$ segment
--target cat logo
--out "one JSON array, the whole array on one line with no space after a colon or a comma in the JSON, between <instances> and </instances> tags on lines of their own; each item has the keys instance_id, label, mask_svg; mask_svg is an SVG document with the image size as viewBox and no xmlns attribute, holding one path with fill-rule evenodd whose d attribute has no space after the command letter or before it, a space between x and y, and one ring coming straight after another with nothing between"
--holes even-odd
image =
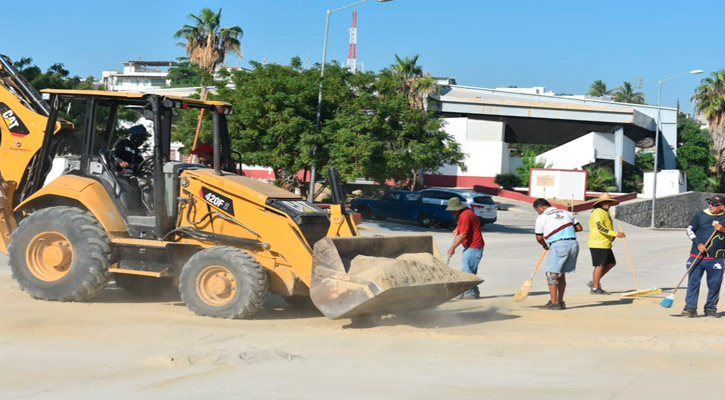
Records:
<instances>
[{"instance_id":1,"label":"cat logo","mask_svg":"<svg viewBox=\"0 0 725 400\"><path fill-rule=\"evenodd\" d=\"M15 114L13 110L8 107L5 103L0 102L0 113L5 124L10 132L12 136L20 137L24 137L30 133L20 118Z\"/></svg>"}]
</instances>

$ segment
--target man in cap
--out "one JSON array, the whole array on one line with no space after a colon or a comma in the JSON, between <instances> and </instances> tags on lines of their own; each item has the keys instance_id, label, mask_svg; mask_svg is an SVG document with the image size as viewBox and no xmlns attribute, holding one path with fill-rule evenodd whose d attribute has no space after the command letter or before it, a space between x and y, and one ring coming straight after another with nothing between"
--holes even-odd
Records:
<instances>
[{"instance_id":1,"label":"man in cap","mask_svg":"<svg viewBox=\"0 0 725 400\"><path fill-rule=\"evenodd\" d=\"M601 286L600 282L602 277L606 275L617 263L612 250L612 243L615 238L623 238L627 236L622 232L613 231L613 223L610 215L608 211L612 205L616 205L620 204L607 193L602 193L594 204L589 223L590 230L588 244L592 258L593 272L593 279L588 284L591 294L602 295L610 295Z\"/></svg>"},{"instance_id":2,"label":"man in cap","mask_svg":"<svg viewBox=\"0 0 725 400\"><path fill-rule=\"evenodd\" d=\"M192 155L196 155L200 163L213 168L213 146L209 143L201 143L198 147L191 152Z\"/></svg>"},{"instance_id":3,"label":"man in cap","mask_svg":"<svg viewBox=\"0 0 725 400\"><path fill-rule=\"evenodd\" d=\"M687 228L687 235L692 240L692 245L686 265L688 269L699 255L698 263L689 271L688 282L685 304L682 315L686 317L692 317L697 316L698 297L702 278L705 273L707 274L706 282L708 287L708 295L704 307L705 316L719 318L720 316L717 311L717 306L719 299L719 293L723 278L723 269L725 253L725 234L715 234L714 230L721 233L725 232L725 226L721 225L725 217L725 197L721 195L716 195L708 199L708 207L696 213Z\"/></svg>"},{"instance_id":4,"label":"man in cap","mask_svg":"<svg viewBox=\"0 0 725 400\"><path fill-rule=\"evenodd\" d=\"M447 254L452 257L457 246L462 245L464 249L462 255L462 271L476 275L483 251L484 241L482 237L480 220L471 209L462 204L458 197L454 197L448 200L447 210L457 217L457 227L453 232L455 236L454 241ZM480 298L480 293L477 286L461 294L461 299L476 299Z\"/></svg>"},{"instance_id":5,"label":"man in cap","mask_svg":"<svg viewBox=\"0 0 725 400\"><path fill-rule=\"evenodd\" d=\"M583 230L581 225L570 212L553 207L546 199L538 198L533 202L533 207L539 215L535 223L535 233L537 242L546 250L550 251L546 271L547 283L549 287L551 300L542 308L552 310L565 310L564 295L566 287L565 273L575 271L579 248L575 233Z\"/></svg>"},{"instance_id":6,"label":"man in cap","mask_svg":"<svg viewBox=\"0 0 725 400\"><path fill-rule=\"evenodd\" d=\"M139 148L151 136L143 125L137 125L130 128L128 132L128 137L123 139L118 140L114 146L113 153L114 163L117 170L121 170L128 169L137 172L139 164L144 160Z\"/></svg>"}]
</instances>

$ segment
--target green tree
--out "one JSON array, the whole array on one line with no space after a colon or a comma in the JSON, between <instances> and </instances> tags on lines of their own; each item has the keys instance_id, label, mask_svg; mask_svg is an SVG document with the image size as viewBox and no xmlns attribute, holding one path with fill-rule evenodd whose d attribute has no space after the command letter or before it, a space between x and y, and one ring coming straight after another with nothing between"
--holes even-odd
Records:
<instances>
[{"instance_id":1,"label":"green tree","mask_svg":"<svg viewBox=\"0 0 725 400\"><path fill-rule=\"evenodd\" d=\"M590 86L589 93L588 91L587 95L597 97L602 97L606 95L610 95L612 90L608 90L606 84L601 80L595 80Z\"/></svg>"},{"instance_id":2,"label":"green tree","mask_svg":"<svg viewBox=\"0 0 725 400\"><path fill-rule=\"evenodd\" d=\"M713 144L708 131L701 128L698 122L690 118L685 114L679 113L678 118L677 130L678 142L677 157L678 167L688 173L688 190L707 192L718 191L718 186L715 171L717 168L718 162L711 150Z\"/></svg>"},{"instance_id":3,"label":"green tree","mask_svg":"<svg viewBox=\"0 0 725 400\"><path fill-rule=\"evenodd\" d=\"M537 161L537 155L534 151L530 150L526 150L522 157L522 165L515 168L516 173L518 174L521 180L521 186L525 187L529 185L529 181L530 169L535 168L551 168L551 164L547 163L546 159L541 159Z\"/></svg>"},{"instance_id":4,"label":"green tree","mask_svg":"<svg viewBox=\"0 0 725 400\"><path fill-rule=\"evenodd\" d=\"M396 63L392 65L392 75L400 79L401 83L400 92L406 94L411 107L421 110L425 108L426 100L429 94L437 90L436 81L432 78L427 78L423 76L423 68L416 63L420 55L416 55L411 58L407 56L402 60L396 53L395 55Z\"/></svg>"},{"instance_id":5,"label":"green tree","mask_svg":"<svg viewBox=\"0 0 725 400\"><path fill-rule=\"evenodd\" d=\"M644 171L651 170L653 169L654 159L654 153L648 153L640 152L635 155L635 164L632 166L624 166L622 176L622 191L630 193L641 192L643 184L643 177Z\"/></svg>"},{"instance_id":6,"label":"green tree","mask_svg":"<svg viewBox=\"0 0 725 400\"><path fill-rule=\"evenodd\" d=\"M645 104L645 99L646 95L641 92L636 92L631 82L625 81L622 86L616 88L613 94L613 99L615 102L619 102L637 104Z\"/></svg>"},{"instance_id":7,"label":"green tree","mask_svg":"<svg viewBox=\"0 0 725 400\"><path fill-rule=\"evenodd\" d=\"M304 193L306 186L298 177L299 170L305 171L314 161L323 175L329 166L337 166L343 180L365 177L381 182L394 180L398 186L414 187L420 180L422 174L433 172L445 164L459 165L463 157L458 144L441 127L441 121L433 114L410 106L407 96L400 89L401 81L388 70L378 73L355 73L334 63L326 67L321 118L322 131L318 132L315 126L319 80L319 66L306 70L302 68L300 59L296 57L287 65L251 63L254 68L251 72L232 72L233 90L220 83L217 95L211 98L231 102L236 110L228 119L233 149L242 152L245 163L270 167L281 184L298 188ZM192 142L195 128L194 117L184 115L178 125L176 137L188 146ZM200 135L203 140L211 136L206 124Z\"/></svg>"},{"instance_id":8,"label":"green tree","mask_svg":"<svg viewBox=\"0 0 725 400\"><path fill-rule=\"evenodd\" d=\"M720 178L721 183L725 183L725 174L722 173L725 168L725 70L720 70L711 74L711 76L706 78L701 81L701 85L697 87L692 99L696 101L696 112L703 114L707 118L710 125L710 133L713 143L715 154L718 160L717 176Z\"/></svg>"},{"instance_id":9,"label":"green tree","mask_svg":"<svg viewBox=\"0 0 725 400\"><path fill-rule=\"evenodd\" d=\"M615 177L611 169L602 166L598 166L594 164L590 164L584 168L588 172L587 183L587 190L607 192L615 191L618 189L615 185Z\"/></svg>"},{"instance_id":10,"label":"green tree","mask_svg":"<svg viewBox=\"0 0 725 400\"><path fill-rule=\"evenodd\" d=\"M178 63L169 68L167 78L170 82L169 87L187 87L200 85L200 83L205 86L213 83L213 76L195 64L191 63L187 57L181 57L177 59Z\"/></svg>"},{"instance_id":11,"label":"green tree","mask_svg":"<svg viewBox=\"0 0 725 400\"><path fill-rule=\"evenodd\" d=\"M221 19L222 7L216 12L209 8L202 8L200 15L189 14L188 18L193 21L193 25L186 24L174 34L174 38L183 38L187 41L184 45L191 62L210 74L214 72L217 65L223 63L228 53L232 52L241 57L241 45L240 41L243 34L242 28L238 26L226 27L221 26ZM206 92L206 83L203 79L200 83L202 87L202 98Z\"/></svg>"}]
</instances>

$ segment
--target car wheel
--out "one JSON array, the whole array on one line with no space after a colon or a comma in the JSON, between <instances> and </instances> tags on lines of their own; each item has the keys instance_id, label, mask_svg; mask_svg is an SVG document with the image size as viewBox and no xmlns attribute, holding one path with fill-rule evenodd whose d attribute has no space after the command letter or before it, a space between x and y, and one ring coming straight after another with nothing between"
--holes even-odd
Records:
<instances>
[{"instance_id":1,"label":"car wheel","mask_svg":"<svg viewBox=\"0 0 725 400\"><path fill-rule=\"evenodd\" d=\"M372 210L367 206L366 206L361 205L356 208L356 211L360 214L363 219L371 219L373 216Z\"/></svg>"},{"instance_id":2,"label":"car wheel","mask_svg":"<svg viewBox=\"0 0 725 400\"><path fill-rule=\"evenodd\" d=\"M427 214L422 214L418 217L418 221L420 225L427 228L432 226L434 222L435 222L433 217L431 215Z\"/></svg>"}]
</instances>

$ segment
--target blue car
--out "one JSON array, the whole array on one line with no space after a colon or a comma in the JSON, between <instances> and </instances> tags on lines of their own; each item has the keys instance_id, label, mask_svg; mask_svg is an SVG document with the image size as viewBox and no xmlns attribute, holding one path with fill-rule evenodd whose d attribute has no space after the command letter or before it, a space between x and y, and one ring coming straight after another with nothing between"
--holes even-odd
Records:
<instances>
[{"instance_id":1,"label":"blue car","mask_svg":"<svg viewBox=\"0 0 725 400\"><path fill-rule=\"evenodd\" d=\"M417 192L400 190L393 190L388 192L381 199L369 198L359 198L351 200L351 208L360 213L362 218L367 219L373 218L378 219L392 218L412 220L418 221L421 226L428 227L437 224L446 226L456 221L452 213L446 210L446 206L430 204L423 202L421 193Z\"/></svg>"}]
</instances>

